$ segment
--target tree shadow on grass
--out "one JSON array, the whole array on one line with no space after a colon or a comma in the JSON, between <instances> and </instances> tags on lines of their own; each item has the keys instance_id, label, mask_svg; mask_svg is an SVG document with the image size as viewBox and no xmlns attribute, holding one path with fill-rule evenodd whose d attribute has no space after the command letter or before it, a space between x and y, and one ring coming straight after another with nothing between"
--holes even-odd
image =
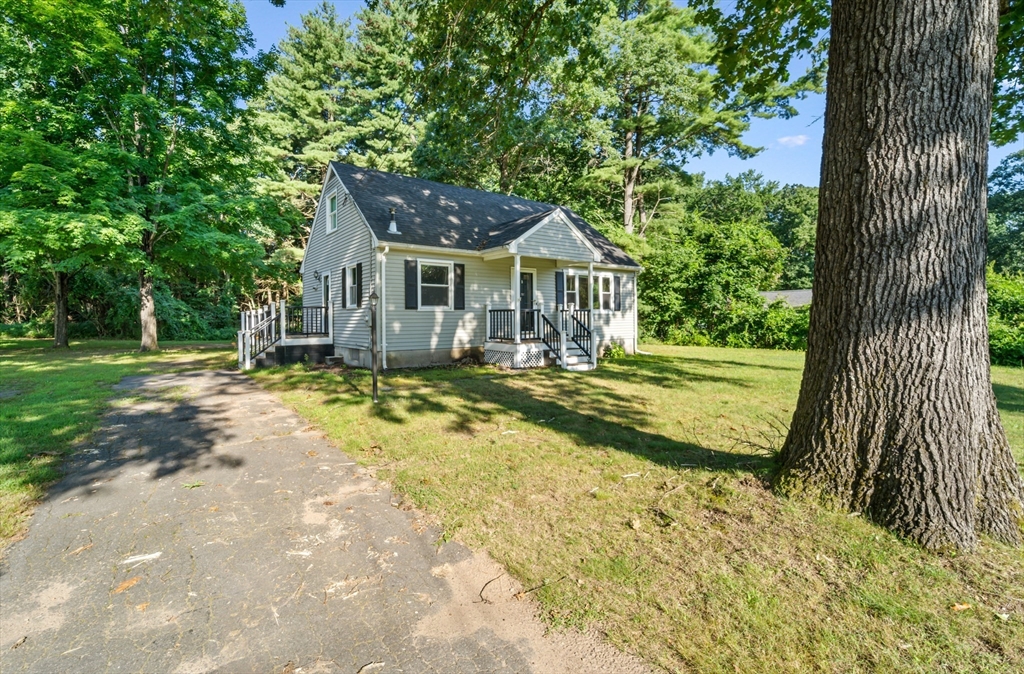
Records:
<instances>
[{"instance_id":1,"label":"tree shadow on grass","mask_svg":"<svg viewBox=\"0 0 1024 674\"><path fill-rule=\"evenodd\" d=\"M1016 413L1024 413L1024 388L1017 387L1003 384L993 383L992 387L997 400L997 407L1002 411Z\"/></svg>"},{"instance_id":2,"label":"tree shadow on grass","mask_svg":"<svg viewBox=\"0 0 1024 674\"><path fill-rule=\"evenodd\" d=\"M412 425L423 415L447 416L446 432L471 436L512 419L566 436L579 446L628 452L659 464L673 467L693 466L716 470L740 470L755 471L768 468L772 461L769 456L717 450L645 430L655 412L644 399L614 391L608 384L626 377L624 372L582 375L558 369L539 370L526 373L500 373L491 369L451 369L447 375L439 370L391 373L386 380L396 388L382 394L382 403L369 408L371 416L389 424ZM366 406L370 377L361 371L350 371L329 375L293 371L283 373L283 378L266 384L273 391L315 389L324 395L325 405ZM690 385L705 382L726 382L745 387L754 385L743 380L679 369L669 375ZM657 378L643 382L657 386Z\"/></svg>"}]
</instances>

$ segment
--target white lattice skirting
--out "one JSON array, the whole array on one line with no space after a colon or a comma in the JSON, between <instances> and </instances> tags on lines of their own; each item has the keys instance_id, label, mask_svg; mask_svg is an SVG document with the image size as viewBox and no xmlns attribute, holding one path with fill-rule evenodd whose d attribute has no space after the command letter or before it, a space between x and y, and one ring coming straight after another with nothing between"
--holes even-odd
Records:
<instances>
[{"instance_id":1,"label":"white lattice skirting","mask_svg":"<svg viewBox=\"0 0 1024 674\"><path fill-rule=\"evenodd\" d=\"M529 351L521 354L521 368L527 368L542 367L544 364L544 360L543 353L539 351Z\"/></svg>"},{"instance_id":2,"label":"white lattice skirting","mask_svg":"<svg viewBox=\"0 0 1024 674\"><path fill-rule=\"evenodd\" d=\"M515 355L513 352L507 351L502 351L489 349L485 349L484 356L484 360L488 363L501 365L505 367L512 368L514 367Z\"/></svg>"},{"instance_id":3,"label":"white lattice skirting","mask_svg":"<svg viewBox=\"0 0 1024 674\"><path fill-rule=\"evenodd\" d=\"M501 365L505 367L523 369L528 368L543 367L545 364L544 351L532 345L523 345L518 347L501 345L497 348L489 348L485 346L484 355L484 362Z\"/></svg>"}]
</instances>

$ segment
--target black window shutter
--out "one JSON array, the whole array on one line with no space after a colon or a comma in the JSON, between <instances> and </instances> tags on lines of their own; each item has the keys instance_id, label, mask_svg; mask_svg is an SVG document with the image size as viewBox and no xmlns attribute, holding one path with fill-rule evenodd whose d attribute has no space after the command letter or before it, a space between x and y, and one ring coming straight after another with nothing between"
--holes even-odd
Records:
<instances>
[{"instance_id":1,"label":"black window shutter","mask_svg":"<svg viewBox=\"0 0 1024 674\"><path fill-rule=\"evenodd\" d=\"M619 275L614 275L614 311L622 311L621 283L622 277Z\"/></svg>"},{"instance_id":2,"label":"black window shutter","mask_svg":"<svg viewBox=\"0 0 1024 674\"><path fill-rule=\"evenodd\" d=\"M417 279L417 260L405 260L405 309L418 309Z\"/></svg>"},{"instance_id":3,"label":"black window shutter","mask_svg":"<svg viewBox=\"0 0 1024 674\"><path fill-rule=\"evenodd\" d=\"M453 264L454 274L454 310L465 310L465 264Z\"/></svg>"},{"instance_id":4,"label":"black window shutter","mask_svg":"<svg viewBox=\"0 0 1024 674\"><path fill-rule=\"evenodd\" d=\"M565 277L563 271L555 271L555 299L556 305L563 306L565 303Z\"/></svg>"},{"instance_id":5,"label":"black window shutter","mask_svg":"<svg viewBox=\"0 0 1024 674\"><path fill-rule=\"evenodd\" d=\"M357 292L356 307L362 307L363 287L363 264L359 262L356 266Z\"/></svg>"},{"instance_id":6,"label":"black window shutter","mask_svg":"<svg viewBox=\"0 0 1024 674\"><path fill-rule=\"evenodd\" d=\"M342 307L345 308L347 307L348 287L348 278L347 269L344 267L341 268L342 282L341 286L342 294Z\"/></svg>"}]
</instances>

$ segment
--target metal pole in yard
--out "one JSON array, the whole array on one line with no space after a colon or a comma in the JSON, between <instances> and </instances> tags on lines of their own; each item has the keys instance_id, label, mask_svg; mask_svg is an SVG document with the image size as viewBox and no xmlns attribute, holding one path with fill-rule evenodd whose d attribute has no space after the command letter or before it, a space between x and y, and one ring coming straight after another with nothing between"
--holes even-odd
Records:
<instances>
[{"instance_id":1,"label":"metal pole in yard","mask_svg":"<svg viewBox=\"0 0 1024 674\"><path fill-rule=\"evenodd\" d=\"M372 397L373 403L378 403L378 362L379 358L378 353L377 320L377 308L379 297L374 289L369 297L371 318L371 344L372 378Z\"/></svg>"}]
</instances>

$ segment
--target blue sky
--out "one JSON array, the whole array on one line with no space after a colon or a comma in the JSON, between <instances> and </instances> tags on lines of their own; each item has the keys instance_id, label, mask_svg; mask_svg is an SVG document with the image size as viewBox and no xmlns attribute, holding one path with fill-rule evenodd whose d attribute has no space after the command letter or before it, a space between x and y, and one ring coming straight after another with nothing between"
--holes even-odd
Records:
<instances>
[{"instance_id":1,"label":"blue sky","mask_svg":"<svg viewBox=\"0 0 1024 674\"><path fill-rule=\"evenodd\" d=\"M692 160L687 166L691 172L703 172L710 179L719 179L749 170L760 172L768 179L784 184L793 183L817 186L820 167L825 95L814 95L795 103L800 114L790 119L754 119L744 139L745 143L765 148L762 152L753 158L745 160L730 156L722 151ZM300 15L314 9L321 0L288 0L283 8L273 7L268 0L243 0L258 49L266 50L277 44L285 34L287 25L298 25ZM339 15L345 17L355 14L363 4L361 0L333 0ZM992 147L990 151L990 167L994 168L1005 156L1024 147L1019 143L1001 148Z\"/></svg>"}]
</instances>

